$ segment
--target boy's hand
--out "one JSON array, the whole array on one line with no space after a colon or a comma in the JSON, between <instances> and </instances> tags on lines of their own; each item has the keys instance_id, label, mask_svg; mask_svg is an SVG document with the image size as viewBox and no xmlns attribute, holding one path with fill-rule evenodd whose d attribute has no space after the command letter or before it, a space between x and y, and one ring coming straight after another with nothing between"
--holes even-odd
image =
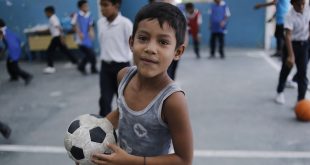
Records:
<instances>
[{"instance_id":1,"label":"boy's hand","mask_svg":"<svg viewBox=\"0 0 310 165\"><path fill-rule=\"evenodd\" d=\"M254 9L257 9L261 8L261 4L256 4L254 7Z\"/></svg>"},{"instance_id":2,"label":"boy's hand","mask_svg":"<svg viewBox=\"0 0 310 165\"><path fill-rule=\"evenodd\" d=\"M225 22L224 20L220 22L221 29L222 28L224 28L226 24L226 20Z\"/></svg>"},{"instance_id":3,"label":"boy's hand","mask_svg":"<svg viewBox=\"0 0 310 165\"><path fill-rule=\"evenodd\" d=\"M295 60L294 57L294 55L290 55L289 57L288 55L287 62L286 63L288 67L292 68Z\"/></svg>"},{"instance_id":4,"label":"boy's hand","mask_svg":"<svg viewBox=\"0 0 310 165\"><path fill-rule=\"evenodd\" d=\"M84 36L83 33L79 32L78 35L81 40L83 40Z\"/></svg>"},{"instance_id":5,"label":"boy's hand","mask_svg":"<svg viewBox=\"0 0 310 165\"><path fill-rule=\"evenodd\" d=\"M127 165L130 155L128 154L123 150L121 148L114 144L108 144L107 146L114 151L113 152L111 155L109 155L98 153L94 154L92 158L92 162L98 165Z\"/></svg>"}]
</instances>

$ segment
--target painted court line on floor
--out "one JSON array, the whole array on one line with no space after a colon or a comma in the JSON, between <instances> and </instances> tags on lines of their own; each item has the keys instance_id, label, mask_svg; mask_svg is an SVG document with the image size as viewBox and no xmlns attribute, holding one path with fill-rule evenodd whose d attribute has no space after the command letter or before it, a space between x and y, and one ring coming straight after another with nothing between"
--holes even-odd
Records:
<instances>
[{"instance_id":1,"label":"painted court line on floor","mask_svg":"<svg viewBox=\"0 0 310 165\"><path fill-rule=\"evenodd\" d=\"M194 153L194 157L200 157L205 158L210 157L215 158L213 157L230 158L289 158L300 159L298 158L306 159L310 159L310 152L285 151L261 151L239 150L195 150ZM0 145L0 152L14 152L35 153L60 154L65 154L66 150L62 147L50 146L41 146L21 145Z\"/></svg>"}]
</instances>

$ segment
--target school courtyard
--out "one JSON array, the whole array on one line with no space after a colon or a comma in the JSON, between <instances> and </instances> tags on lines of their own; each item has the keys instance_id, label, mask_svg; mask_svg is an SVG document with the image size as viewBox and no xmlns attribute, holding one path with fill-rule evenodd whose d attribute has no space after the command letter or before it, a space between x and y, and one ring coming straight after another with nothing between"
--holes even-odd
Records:
<instances>
[{"instance_id":1,"label":"school courtyard","mask_svg":"<svg viewBox=\"0 0 310 165\"><path fill-rule=\"evenodd\" d=\"M186 93L194 136L194 165L305 165L310 163L310 123L300 122L295 119L294 108L297 96L297 89L285 88L286 105L277 105L274 100L280 65L280 59L268 56L272 53L259 49L245 49L227 48L225 61L219 58L213 59L208 59L209 54L207 49L203 49L200 59L196 59L191 48L188 48L181 60L177 72L176 79ZM83 76L74 68L64 68L66 61L55 61L57 73L45 76L42 71L46 64L40 60L22 61L20 66L34 75L33 81L26 87L23 82L9 82L4 59L0 63L0 120L9 124L12 129L11 137L7 140L0 136L0 165L69 165L75 163L68 158L63 145L64 134L71 120L81 114L98 112L99 84L99 75L91 75ZM296 73L294 68L292 74Z\"/></svg>"}]
</instances>

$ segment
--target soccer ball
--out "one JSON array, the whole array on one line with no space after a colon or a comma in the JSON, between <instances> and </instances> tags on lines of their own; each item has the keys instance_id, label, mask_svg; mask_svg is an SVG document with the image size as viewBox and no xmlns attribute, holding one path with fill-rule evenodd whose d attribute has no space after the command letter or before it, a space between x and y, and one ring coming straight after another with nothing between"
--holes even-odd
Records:
<instances>
[{"instance_id":1,"label":"soccer ball","mask_svg":"<svg viewBox=\"0 0 310 165\"><path fill-rule=\"evenodd\" d=\"M112 151L107 147L107 143L116 144L117 141L116 134L110 121L97 115L89 114L85 114L80 116L79 116L71 122L70 126L65 134L64 143L65 148L70 158L76 162L82 165L92 165L91 158L93 154L98 152L100 153L111 154Z\"/></svg>"}]
</instances>

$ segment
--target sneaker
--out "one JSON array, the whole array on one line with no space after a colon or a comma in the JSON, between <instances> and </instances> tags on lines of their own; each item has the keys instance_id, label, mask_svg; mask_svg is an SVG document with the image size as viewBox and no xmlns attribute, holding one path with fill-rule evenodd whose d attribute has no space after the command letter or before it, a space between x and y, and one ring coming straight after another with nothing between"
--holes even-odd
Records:
<instances>
[{"instance_id":1,"label":"sneaker","mask_svg":"<svg viewBox=\"0 0 310 165\"><path fill-rule=\"evenodd\" d=\"M297 88L298 84L297 86L297 83L291 80L287 80L285 86L287 88Z\"/></svg>"},{"instance_id":2,"label":"sneaker","mask_svg":"<svg viewBox=\"0 0 310 165\"><path fill-rule=\"evenodd\" d=\"M46 67L43 72L46 74L51 74L56 72L56 69L53 67Z\"/></svg>"},{"instance_id":3,"label":"sneaker","mask_svg":"<svg viewBox=\"0 0 310 165\"><path fill-rule=\"evenodd\" d=\"M66 69L70 69L75 67L75 65L73 63L69 62L63 65L65 66L62 66Z\"/></svg>"},{"instance_id":4,"label":"sneaker","mask_svg":"<svg viewBox=\"0 0 310 165\"><path fill-rule=\"evenodd\" d=\"M282 93L278 93L275 99L275 102L279 104L284 104L285 102L285 100L283 92Z\"/></svg>"},{"instance_id":5,"label":"sneaker","mask_svg":"<svg viewBox=\"0 0 310 165\"><path fill-rule=\"evenodd\" d=\"M3 136L7 139L10 137L11 131L10 127L7 125L3 123L2 123L0 127L0 131Z\"/></svg>"}]
</instances>

